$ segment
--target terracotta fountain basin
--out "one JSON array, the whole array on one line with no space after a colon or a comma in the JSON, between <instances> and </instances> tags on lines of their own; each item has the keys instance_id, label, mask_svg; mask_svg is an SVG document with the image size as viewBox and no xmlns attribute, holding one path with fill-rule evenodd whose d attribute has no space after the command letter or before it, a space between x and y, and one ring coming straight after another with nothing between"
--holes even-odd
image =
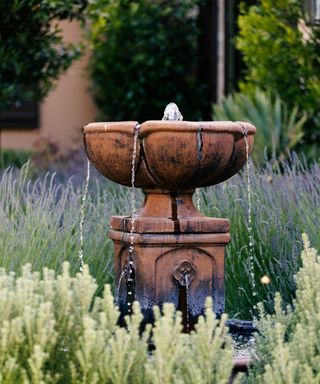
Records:
<instances>
[{"instance_id":1,"label":"terracotta fountain basin","mask_svg":"<svg viewBox=\"0 0 320 384\"><path fill-rule=\"evenodd\" d=\"M138 233L226 233L230 227L227 219L206 218L196 209L192 201L192 196L195 188L217 184L231 177L243 167L247 159L245 135L248 143L249 155L252 150L256 128L248 122L208 122L162 121L149 121L139 124L135 121L119 122L92 123L84 127L84 141L88 157L100 173L117 183L127 186L131 186L132 170L132 158L134 143L133 137L135 132L139 131L136 148L135 171L135 187L142 188L146 194L144 203L137 216L135 225ZM131 217L113 216L111 220L111 228L130 232L131 226Z\"/></svg>"},{"instance_id":2,"label":"terracotta fountain basin","mask_svg":"<svg viewBox=\"0 0 320 384\"><path fill-rule=\"evenodd\" d=\"M239 122L199 122L177 121L148 121L141 124L139 128L139 138L137 148L135 187L146 189L185 190L217 184L229 178L239 171L246 162L246 146L243 133L246 133L249 146L249 153L251 153L256 129L251 123ZM84 139L87 153L89 158L96 168L106 177L122 185L131 186L131 161L133 150L133 136L137 121L122 122L92 123L84 127Z\"/></svg>"}]
</instances>

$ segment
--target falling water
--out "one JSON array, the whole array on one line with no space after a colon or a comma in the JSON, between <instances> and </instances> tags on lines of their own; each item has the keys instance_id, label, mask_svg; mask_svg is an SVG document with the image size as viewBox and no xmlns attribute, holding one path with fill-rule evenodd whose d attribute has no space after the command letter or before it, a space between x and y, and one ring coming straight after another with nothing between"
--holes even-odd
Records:
<instances>
[{"instance_id":1,"label":"falling water","mask_svg":"<svg viewBox=\"0 0 320 384\"><path fill-rule=\"evenodd\" d=\"M187 273L185 273L184 276L184 280L186 292L186 331L188 334L190 330L190 326L189 309L189 284L190 286L189 278Z\"/></svg>"},{"instance_id":2,"label":"falling water","mask_svg":"<svg viewBox=\"0 0 320 384\"><path fill-rule=\"evenodd\" d=\"M130 230L131 236L133 233L135 228L134 227L136 216L136 198L135 177L135 169L136 163L137 149L137 145L138 137L140 130L140 124L137 123L134 129L133 148L133 150L131 162L131 194L130 198L131 208L131 232Z\"/></svg>"},{"instance_id":3,"label":"falling water","mask_svg":"<svg viewBox=\"0 0 320 384\"><path fill-rule=\"evenodd\" d=\"M121 285L124 278L126 278L127 284L127 305L129 315L132 311L132 306L134 290L134 264L133 260L134 246L134 237L136 214L136 197L135 178L135 174L137 151L137 147L138 137L140 129L140 124L137 123L134 128L133 145L133 149L131 163L131 185L130 194L131 216L130 242L129 249L128 261L121 274L117 285L116 294L116 304L119 305L119 297Z\"/></svg>"},{"instance_id":4,"label":"falling water","mask_svg":"<svg viewBox=\"0 0 320 384\"><path fill-rule=\"evenodd\" d=\"M199 188L197 188L195 189L196 199L196 207L199 212L201 207L200 198L200 192Z\"/></svg>"},{"instance_id":5,"label":"falling water","mask_svg":"<svg viewBox=\"0 0 320 384\"><path fill-rule=\"evenodd\" d=\"M247 131L244 127L244 137L246 149L246 179L247 185L248 207L248 224L249 246L249 250L250 272L253 300L257 296L256 289L255 279L254 272L254 247L253 249L254 241L253 237L252 216L252 203L251 180L250 175L251 169L250 171L249 150L249 145L247 135ZM254 304L252 309L256 309L256 305Z\"/></svg>"},{"instance_id":6,"label":"falling water","mask_svg":"<svg viewBox=\"0 0 320 384\"><path fill-rule=\"evenodd\" d=\"M137 123L134 129L133 149L131 165L131 194L130 198L131 206L131 218L130 241L128 263L128 279L127 277L128 289L127 294L130 299L131 300L127 299L128 313L132 313L132 307L131 309L133 299L134 281L133 277L134 273L133 267L134 267L133 259L134 245L134 237L136 214L136 199L135 176L135 172L137 152L137 145L138 137L140 130L140 124Z\"/></svg>"},{"instance_id":7,"label":"falling water","mask_svg":"<svg viewBox=\"0 0 320 384\"><path fill-rule=\"evenodd\" d=\"M83 259L84 253L84 232L85 210L87 201L88 191L90 176L90 162L88 158L87 163L87 169L85 182L84 187L84 189L81 201L81 206L80 221L79 225L80 241L80 247L78 255L80 260L80 265L79 269L82 273L84 263Z\"/></svg>"},{"instance_id":8,"label":"falling water","mask_svg":"<svg viewBox=\"0 0 320 384\"><path fill-rule=\"evenodd\" d=\"M125 266L125 267L121 273L116 289L115 298L115 302L118 307L119 304L119 296L122 283L123 279L128 275L127 266Z\"/></svg>"}]
</instances>

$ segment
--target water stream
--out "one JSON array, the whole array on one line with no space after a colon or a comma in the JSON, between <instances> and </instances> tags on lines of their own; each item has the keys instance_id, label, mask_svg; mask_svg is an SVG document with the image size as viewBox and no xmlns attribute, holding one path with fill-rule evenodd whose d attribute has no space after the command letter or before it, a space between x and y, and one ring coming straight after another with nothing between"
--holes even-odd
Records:
<instances>
[{"instance_id":1,"label":"water stream","mask_svg":"<svg viewBox=\"0 0 320 384\"><path fill-rule=\"evenodd\" d=\"M140 124L137 123L134 128L133 141L133 149L131 161L131 185L130 192L131 218L130 222L131 226L130 231L130 243L128 251L128 259L126 264L123 270L120 275L117 286L116 291L115 299L117 306L119 303L119 296L122 283L125 277L127 284L127 297L126 302L128 315L132 312L132 305L134 298L134 286L135 278L133 257L134 251L134 236L136 215L136 192L135 183L136 169L137 148L138 138L140 130Z\"/></svg>"},{"instance_id":2,"label":"water stream","mask_svg":"<svg viewBox=\"0 0 320 384\"><path fill-rule=\"evenodd\" d=\"M251 183L251 179L250 175L251 171L249 155L249 146L246 129L244 129L244 137L246 149L246 179L247 187L248 209L248 230L249 242L248 246L249 256L249 266L250 270L251 284L253 300L255 301L257 295L256 290L256 286L254 270L254 240L253 236L252 213L252 198ZM256 304L254 304L252 309L257 309Z\"/></svg>"},{"instance_id":3,"label":"water stream","mask_svg":"<svg viewBox=\"0 0 320 384\"><path fill-rule=\"evenodd\" d=\"M79 225L80 247L78 255L78 256L80 260L80 265L79 269L82 273L83 269L84 263L83 256L84 258L84 231L85 211L87 202L88 190L90 178L90 162L88 158L87 163L86 177L84 185L84 189L81 201L81 205L80 220Z\"/></svg>"},{"instance_id":4,"label":"water stream","mask_svg":"<svg viewBox=\"0 0 320 384\"><path fill-rule=\"evenodd\" d=\"M189 285L190 287L189 277L187 273L185 273L184 276L184 280L186 292L186 325L185 329L188 334L190 331L190 323L189 306Z\"/></svg>"},{"instance_id":5,"label":"water stream","mask_svg":"<svg viewBox=\"0 0 320 384\"><path fill-rule=\"evenodd\" d=\"M127 305L129 315L132 311L132 305L134 298L134 280L135 282L134 273L134 264L133 260L134 246L134 237L136 214L136 197L135 178L135 174L137 151L137 146L138 138L140 130L140 124L137 123L134 129L133 148L131 163L131 194L130 198L131 208L131 219L130 240L129 253L128 258L128 262L127 293Z\"/></svg>"},{"instance_id":6,"label":"water stream","mask_svg":"<svg viewBox=\"0 0 320 384\"><path fill-rule=\"evenodd\" d=\"M196 199L196 207L199 212L201 207L200 196L200 189L198 188L195 189Z\"/></svg>"},{"instance_id":7,"label":"water stream","mask_svg":"<svg viewBox=\"0 0 320 384\"><path fill-rule=\"evenodd\" d=\"M126 276L127 278L128 272L126 266L125 267L121 273L119 278L118 283L116 287L115 298L115 303L118 307L119 303L119 299L120 291L122 284L123 281Z\"/></svg>"}]
</instances>

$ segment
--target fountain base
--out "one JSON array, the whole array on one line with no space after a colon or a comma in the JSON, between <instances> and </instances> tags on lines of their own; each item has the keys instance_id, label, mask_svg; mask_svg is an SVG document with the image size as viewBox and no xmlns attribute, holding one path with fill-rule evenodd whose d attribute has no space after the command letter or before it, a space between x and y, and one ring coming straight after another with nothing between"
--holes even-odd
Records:
<instances>
[{"instance_id":1,"label":"fountain base","mask_svg":"<svg viewBox=\"0 0 320 384\"><path fill-rule=\"evenodd\" d=\"M225 260L225 246L230 241L229 226L228 220L207 218L197 211L192 202L192 191L176 192L147 192L145 202L134 221L134 233L131 229L132 219L127 217L115 216L111 218L111 229L108 236L114 241L115 271L116 281L118 281L129 260L129 246L133 246L132 258L135 278L134 291L134 299L139 301L146 322L153 322L153 306L169 302L173 303L177 309L182 309L185 329L191 330L199 315L204 313L205 301L208 296L214 297L214 312L219 315L224 311L224 282ZM118 302L122 315L128 314L127 291L127 285L124 279L118 286Z\"/></svg>"}]
</instances>

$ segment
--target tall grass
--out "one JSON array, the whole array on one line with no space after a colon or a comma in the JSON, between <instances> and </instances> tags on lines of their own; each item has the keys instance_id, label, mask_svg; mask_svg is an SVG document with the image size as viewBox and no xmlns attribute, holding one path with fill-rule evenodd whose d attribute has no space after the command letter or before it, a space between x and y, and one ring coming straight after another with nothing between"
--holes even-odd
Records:
<instances>
[{"instance_id":1,"label":"tall grass","mask_svg":"<svg viewBox=\"0 0 320 384\"><path fill-rule=\"evenodd\" d=\"M272 310L274 292L279 290L285 302L290 302L295 292L295 283L293 277L300 265L301 243L301 232L309 233L310 241L320 249L320 166L316 164L308 167L295 157L290 159L290 163L269 162L265 169L253 169L251 174L253 207L254 263L257 296L253 298L250 280L250 269L248 254L248 198L245 174L241 173L224 183L201 191L201 211L210 216L230 218L231 224L232 241L227 248L226 275L226 309L233 316L249 319L252 315L251 309L254 303L263 300L268 308ZM76 177L59 183L67 178L51 173L34 179L30 178L27 165L19 172L7 169L0 177L0 266L19 272L26 262L31 263L33 268L40 270L45 266L60 272L63 261L70 261L72 274L79 270L79 231L80 207L83 188ZM88 264L92 275L96 278L100 288L107 282L113 283L113 265L112 244L107 236L109 217L114 214L130 214L130 194L128 189L114 184L93 173L91 180L86 212L85 231L85 249L84 262ZM266 274L271 278L270 284L263 286L259 279Z\"/></svg>"}]
</instances>

